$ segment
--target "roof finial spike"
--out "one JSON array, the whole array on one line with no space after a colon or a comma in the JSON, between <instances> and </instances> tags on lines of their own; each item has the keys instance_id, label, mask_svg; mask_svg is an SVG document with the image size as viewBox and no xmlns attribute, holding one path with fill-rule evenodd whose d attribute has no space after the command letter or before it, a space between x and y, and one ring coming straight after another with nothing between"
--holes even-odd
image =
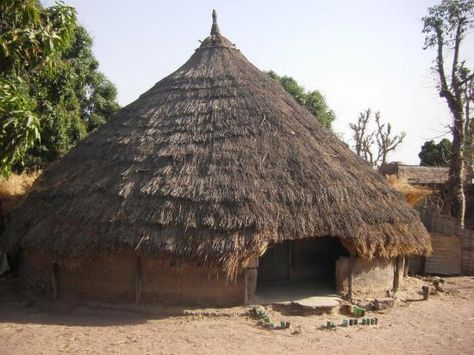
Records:
<instances>
[{"instance_id":1,"label":"roof finial spike","mask_svg":"<svg viewBox=\"0 0 474 355\"><path fill-rule=\"evenodd\" d=\"M220 34L220 30L218 25L217 22L217 14L214 8L212 14L213 23L211 29L211 35L218 35Z\"/></svg>"},{"instance_id":2,"label":"roof finial spike","mask_svg":"<svg viewBox=\"0 0 474 355\"><path fill-rule=\"evenodd\" d=\"M217 24L217 14L215 9L213 9L212 16L213 20L213 24Z\"/></svg>"}]
</instances>

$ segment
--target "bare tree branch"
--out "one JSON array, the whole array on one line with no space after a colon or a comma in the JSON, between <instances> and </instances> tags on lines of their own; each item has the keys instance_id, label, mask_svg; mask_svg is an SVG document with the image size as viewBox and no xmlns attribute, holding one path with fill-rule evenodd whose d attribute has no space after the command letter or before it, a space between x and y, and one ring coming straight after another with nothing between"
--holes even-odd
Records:
<instances>
[{"instance_id":1,"label":"bare tree branch","mask_svg":"<svg viewBox=\"0 0 474 355\"><path fill-rule=\"evenodd\" d=\"M375 117L375 129L368 133L369 125L371 122L371 112L370 108L360 114L356 124L352 123L349 125L353 132L354 145L355 153L374 167L379 167L387 163L388 154L396 149L403 141L405 134L403 133L397 135L393 135L390 123L381 123L381 117L380 112L376 112Z\"/></svg>"}]
</instances>

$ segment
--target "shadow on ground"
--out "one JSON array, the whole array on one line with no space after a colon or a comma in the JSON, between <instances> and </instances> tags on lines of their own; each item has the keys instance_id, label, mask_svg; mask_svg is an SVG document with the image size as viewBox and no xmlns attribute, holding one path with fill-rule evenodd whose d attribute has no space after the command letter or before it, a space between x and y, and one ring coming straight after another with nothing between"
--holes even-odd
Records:
<instances>
[{"instance_id":1,"label":"shadow on ground","mask_svg":"<svg viewBox=\"0 0 474 355\"><path fill-rule=\"evenodd\" d=\"M47 296L37 291L23 288L17 279L10 279L2 277L0 281L0 323L33 324L100 327L108 326L142 324L148 321L176 317L203 316L216 316L243 315L247 310L241 307L206 309L196 307L152 305L110 304L91 302L86 303L70 302L54 302Z\"/></svg>"}]
</instances>

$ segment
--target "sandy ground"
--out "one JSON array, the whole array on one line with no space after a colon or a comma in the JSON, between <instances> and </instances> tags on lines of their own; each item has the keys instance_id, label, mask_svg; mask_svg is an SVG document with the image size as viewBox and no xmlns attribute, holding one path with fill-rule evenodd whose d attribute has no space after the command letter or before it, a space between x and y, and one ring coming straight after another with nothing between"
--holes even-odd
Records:
<instances>
[{"instance_id":1,"label":"sandy ground","mask_svg":"<svg viewBox=\"0 0 474 355\"><path fill-rule=\"evenodd\" d=\"M5 291L0 294L0 354L10 354L113 353L117 354L252 353L266 354L294 353L395 354L406 353L455 354L459 353L474 354L474 277L456 277L447 279L448 293L431 296L428 301L418 301L422 297L414 291L403 294L412 301L399 301L394 308L381 312L370 312L368 316L379 318L378 326L338 327L334 330L323 330L320 326L330 319L339 322L345 317L341 315L305 316L286 315L270 310L273 320L289 320L292 328L283 330L267 330L259 327L256 320L250 317L248 307L203 310L127 308L115 309L100 306L54 305L45 303L33 304L26 302L24 296L15 296ZM419 286L413 279L410 284Z\"/></svg>"}]
</instances>

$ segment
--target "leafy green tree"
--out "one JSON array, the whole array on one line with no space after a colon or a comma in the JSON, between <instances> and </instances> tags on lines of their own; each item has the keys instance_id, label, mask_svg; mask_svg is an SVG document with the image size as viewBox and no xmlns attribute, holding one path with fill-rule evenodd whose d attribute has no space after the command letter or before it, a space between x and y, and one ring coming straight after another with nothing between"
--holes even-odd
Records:
<instances>
[{"instance_id":1,"label":"leafy green tree","mask_svg":"<svg viewBox=\"0 0 474 355\"><path fill-rule=\"evenodd\" d=\"M316 117L321 124L327 128L331 128L332 123L335 119L335 113L328 107L325 97L318 91L306 91L294 78L287 76L279 76L273 71L266 72L270 77L279 82L288 93L300 104Z\"/></svg>"},{"instance_id":2,"label":"leafy green tree","mask_svg":"<svg viewBox=\"0 0 474 355\"><path fill-rule=\"evenodd\" d=\"M27 151L23 161L15 165L15 170L30 169L37 169L46 163L57 159L74 146L89 133L110 119L119 108L116 99L117 92L115 87L103 74L98 71L98 62L95 58L92 51L92 40L84 28L78 25L74 33L72 44L62 55L54 73L42 72L38 74L33 82L34 90L37 94L37 109L42 123L41 134L42 138L41 143L36 145Z\"/></svg>"},{"instance_id":3,"label":"leafy green tree","mask_svg":"<svg viewBox=\"0 0 474 355\"><path fill-rule=\"evenodd\" d=\"M12 170L19 171L41 168L46 163L57 159L74 146L84 137L112 117L119 107L116 101L116 88L98 69L98 63L92 52L92 39L84 28L77 25L74 9L59 2L50 8L44 8L35 0L5 0L0 2L0 105L0 175L7 176Z\"/></svg>"},{"instance_id":4,"label":"leafy green tree","mask_svg":"<svg viewBox=\"0 0 474 355\"><path fill-rule=\"evenodd\" d=\"M436 144L434 140L426 141L421 148L419 155L420 161L420 165L427 166L449 166L449 160L451 153L451 142L445 138Z\"/></svg>"},{"instance_id":5,"label":"leafy green tree","mask_svg":"<svg viewBox=\"0 0 474 355\"><path fill-rule=\"evenodd\" d=\"M41 6L37 0L1 0L0 5L0 175L7 176L10 172L13 164L22 159L28 149L38 142L40 135L41 122L36 112L36 101L30 86L31 77L38 71L52 71L55 65L55 61L70 44L76 24L76 18L74 9L61 3L46 9Z\"/></svg>"}]
</instances>

